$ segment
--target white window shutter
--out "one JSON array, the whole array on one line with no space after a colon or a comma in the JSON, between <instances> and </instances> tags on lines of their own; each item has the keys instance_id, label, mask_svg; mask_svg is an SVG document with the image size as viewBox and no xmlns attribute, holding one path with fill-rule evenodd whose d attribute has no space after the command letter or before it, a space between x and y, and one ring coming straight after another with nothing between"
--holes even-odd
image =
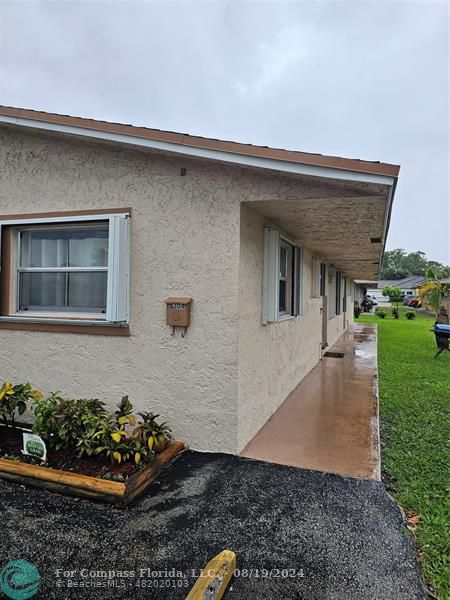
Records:
<instances>
[{"instance_id":1,"label":"white window shutter","mask_svg":"<svg viewBox=\"0 0 450 600\"><path fill-rule=\"evenodd\" d=\"M130 268L130 219L128 215L112 215L109 219L109 252L107 302L107 320L111 322L124 323L128 322L129 314L129 290Z\"/></svg>"},{"instance_id":2,"label":"white window shutter","mask_svg":"<svg viewBox=\"0 0 450 600\"><path fill-rule=\"evenodd\" d=\"M263 324L272 323L278 321L278 300L279 258L279 245L280 239L279 232L268 228L264 228L264 260L263 283L263 311L262 320Z\"/></svg>"}]
</instances>

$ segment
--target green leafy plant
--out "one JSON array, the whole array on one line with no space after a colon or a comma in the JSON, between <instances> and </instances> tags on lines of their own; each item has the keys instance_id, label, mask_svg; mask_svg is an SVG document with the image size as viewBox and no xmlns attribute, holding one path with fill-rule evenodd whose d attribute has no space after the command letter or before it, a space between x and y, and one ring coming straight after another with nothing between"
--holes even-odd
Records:
<instances>
[{"instance_id":1,"label":"green leafy plant","mask_svg":"<svg viewBox=\"0 0 450 600\"><path fill-rule=\"evenodd\" d=\"M116 410L114 414L116 418L117 423L120 429L124 430L127 424L135 425L136 421L136 417L132 414L133 412L133 408L132 404L129 399L128 395L122 396L122 398L117 410Z\"/></svg>"},{"instance_id":2,"label":"green leafy plant","mask_svg":"<svg viewBox=\"0 0 450 600\"><path fill-rule=\"evenodd\" d=\"M89 432L95 433L100 422L108 416L103 402L97 399L64 399L57 392L52 394L47 398L42 398L35 401L34 406L35 421L33 425L33 432L43 438L50 447L57 450L77 451L79 456L85 454L90 455L94 452L90 445L83 445L83 441L88 437Z\"/></svg>"},{"instance_id":3,"label":"green leafy plant","mask_svg":"<svg viewBox=\"0 0 450 600\"><path fill-rule=\"evenodd\" d=\"M141 417L141 420L133 433L133 436L138 439L151 450L156 452L160 452L165 449L172 437L171 430L165 422L161 423L156 422L160 415L149 412L141 412L137 414Z\"/></svg>"},{"instance_id":4,"label":"green leafy plant","mask_svg":"<svg viewBox=\"0 0 450 600\"><path fill-rule=\"evenodd\" d=\"M357 301L354 301L354 318L357 319L358 319L362 311L360 306L359 305Z\"/></svg>"},{"instance_id":5,"label":"green leafy plant","mask_svg":"<svg viewBox=\"0 0 450 600\"><path fill-rule=\"evenodd\" d=\"M58 423L55 418L55 414L59 403L62 400L57 393L51 393L49 397L45 398L36 399L33 404L33 408L35 419L33 426L33 433L43 438L49 446L55 446L57 438L58 427Z\"/></svg>"},{"instance_id":6,"label":"green leafy plant","mask_svg":"<svg viewBox=\"0 0 450 600\"><path fill-rule=\"evenodd\" d=\"M377 308L375 311L375 315L383 319L387 316L387 312L386 310L381 308Z\"/></svg>"},{"instance_id":7,"label":"green leafy plant","mask_svg":"<svg viewBox=\"0 0 450 600\"><path fill-rule=\"evenodd\" d=\"M78 444L90 449L90 453L94 452L98 455L103 455L112 461L121 464L132 460L138 467L154 458L156 450L155 446L163 443L162 436L149 442L148 437L153 435L153 430L158 437L165 431L169 431L165 423L160 425L152 420L148 436L143 435L141 424L133 429L129 426L134 426L136 422L132 404L127 396L124 396L114 413L99 421L95 430L90 430L84 438ZM157 416L148 413L152 418Z\"/></svg>"},{"instance_id":8,"label":"green leafy plant","mask_svg":"<svg viewBox=\"0 0 450 600\"><path fill-rule=\"evenodd\" d=\"M115 415L100 421L97 429L89 438L91 446L94 450L95 454L104 456L110 458L112 463L117 462L119 464L133 460L137 466L142 461L147 462L154 458L154 452L137 438L128 433L119 426Z\"/></svg>"},{"instance_id":9,"label":"green leafy plant","mask_svg":"<svg viewBox=\"0 0 450 600\"><path fill-rule=\"evenodd\" d=\"M416 314L415 311L409 310L405 312L405 316L408 320L412 320L416 318Z\"/></svg>"},{"instance_id":10,"label":"green leafy plant","mask_svg":"<svg viewBox=\"0 0 450 600\"><path fill-rule=\"evenodd\" d=\"M37 400L42 398L42 393L38 390L33 388L29 383L12 385L14 384L10 382L5 382L0 389L0 414L5 424L8 425L15 426L15 419L16 413L21 416L26 411L29 401L33 399Z\"/></svg>"},{"instance_id":11,"label":"green leafy plant","mask_svg":"<svg viewBox=\"0 0 450 600\"><path fill-rule=\"evenodd\" d=\"M111 413L106 410L104 403L97 399L84 399L80 400L64 399L57 393L52 393L48 398L35 399L34 408L35 420L32 431L42 437L51 448L70 452L78 456L103 456L113 463L123 463L133 461L138 467L152 460L156 451L162 451L171 438L170 430L166 423L157 423L158 416L151 413L139 413L143 421L135 428L136 417L133 413L133 407L127 395L123 397L115 412Z\"/></svg>"},{"instance_id":12,"label":"green leafy plant","mask_svg":"<svg viewBox=\"0 0 450 600\"><path fill-rule=\"evenodd\" d=\"M397 287L393 286L385 286L382 291L383 296L388 297L390 302L395 305L395 309L392 311L394 318L398 318L398 312L399 304L403 299L404 295L401 289ZM398 311L397 312L397 316L395 316L394 310Z\"/></svg>"},{"instance_id":13,"label":"green leafy plant","mask_svg":"<svg viewBox=\"0 0 450 600\"><path fill-rule=\"evenodd\" d=\"M399 319L399 311L398 306L397 308L393 308L392 311L392 315L394 318L395 319Z\"/></svg>"},{"instance_id":14,"label":"green leafy plant","mask_svg":"<svg viewBox=\"0 0 450 600\"><path fill-rule=\"evenodd\" d=\"M438 277L435 270L429 268L426 273L427 282L420 288L419 296L425 306L437 316L438 313L446 298L450 297L450 283L446 282L441 282Z\"/></svg>"}]
</instances>

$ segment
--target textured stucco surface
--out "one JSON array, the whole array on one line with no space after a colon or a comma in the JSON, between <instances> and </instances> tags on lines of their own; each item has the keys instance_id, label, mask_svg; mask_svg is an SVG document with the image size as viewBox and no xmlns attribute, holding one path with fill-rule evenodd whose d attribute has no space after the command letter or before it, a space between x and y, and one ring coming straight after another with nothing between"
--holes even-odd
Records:
<instances>
[{"instance_id":1,"label":"textured stucco surface","mask_svg":"<svg viewBox=\"0 0 450 600\"><path fill-rule=\"evenodd\" d=\"M337 268L354 278L370 279L376 277L381 249L381 243L368 244L370 238L383 238L386 215L388 188L378 191L372 187L361 194L361 190L348 189L344 190L336 183L330 190L330 184L316 184L313 189L292 199L282 199L278 201L256 201L251 205L257 210L262 210L266 216L283 229L297 238L301 244L320 254Z\"/></svg>"},{"instance_id":2,"label":"textured stucco surface","mask_svg":"<svg viewBox=\"0 0 450 600\"><path fill-rule=\"evenodd\" d=\"M268 327L261 326L263 208L303 198L317 198L380 193L361 184L326 183L317 180L246 169L152 152L124 150L115 146L0 127L0 214L131 207L131 253L130 338L25 331L1 330L0 378L31 382L45 392L59 390L68 397L100 397L113 406L123 394L129 394L137 410L154 410L172 425L175 435L200 451L238 452L319 359L321 335L320 299L311 298L311 251L305 245L304 270L304 316ZM166 296L193 296L191 325L184 339L166 326L164 300ZM328 340L331 345L345 328L342 315L328 322ZM187 168L186 176L180 177L180 168Z\"/></svg>"},{"instance_id":3,"label":"textured stucco surface","mask_svg":"<svg viewBox=\"0 0 450 600\"><path fill-rule=\"evenodd\" d=\"M31 382L44 391L59 390L65 395L75 397L99 397L113 404L128 393L137 410L154 410L172 425L175 435L197 449L235 452L237 429L237 305L239 234L239 200L233 190L237 185L234 172L221 167L152 154L120 151L111 147L14 132L0 128L0 214L75 209L131 207L131 336L127 338L39 332L1 330L0 378ZM191 325L185 338L171 336L172 330L165 325L165 297L176 295L193 297ZM187 167L188 176L180 177L180 166Z\"/></svg>"},{"instance_id":4,"label":"textured stucco surface","mask_svg":"<svg viewBox=\"0 0 450 600\"><path fill-rule=\"evenodd\" d=\"M312 297L313 253L307 248L303 248L302 315L273 324L262 325L262 301L264 245L264 230L265 218L248 206L241 206L241 231L239 288L240 294L239 309L239 380L238 425L238 443L240 451L268 419L309 371L317 364L321 356L322 330L322 298ZM345 330L349 318L348 313L328 320L328 342L331 346ZM351 298L347 297L347 306L351 307ZM327 279L326 286L327 294L329 284Z\"/></svg>"}]
</instances>

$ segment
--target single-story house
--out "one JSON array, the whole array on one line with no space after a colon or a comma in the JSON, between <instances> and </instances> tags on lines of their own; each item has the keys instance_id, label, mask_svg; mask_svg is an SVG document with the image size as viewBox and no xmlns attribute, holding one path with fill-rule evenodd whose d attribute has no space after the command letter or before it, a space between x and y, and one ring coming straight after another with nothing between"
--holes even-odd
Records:
<instances>
[{"instance_id":1,"label":"single-story house","mask_svg":"<svg viewBox=\"0 0 450 600\"><path fill-rule=\"evenodd\" d=\"M67 397L98 397L113 405L128 393L137 410L154 410L170 423L176 436L199 450L238 453L321 358L324 348L333 344L352 323L354 279L377 279L399 168L389 164L283 150L3 106L0 111L1 341L1 379L30 382L45 392L58 390Z\"/></svg>"},{"instance_id":2,"label":"single-story house","mask_svg":"<svg viewBox=\"0 0 450 600\"><path fill-rule=\"evenodd\" d=\"M413 296L417 295L418 290L425 282L424 276L412 275L410 276L396 280L380 280L377 282L377 286L368 290L368 294L381 295L383 288L387 286L399 288L405 296Z\"/></svg>"}]
</instances>

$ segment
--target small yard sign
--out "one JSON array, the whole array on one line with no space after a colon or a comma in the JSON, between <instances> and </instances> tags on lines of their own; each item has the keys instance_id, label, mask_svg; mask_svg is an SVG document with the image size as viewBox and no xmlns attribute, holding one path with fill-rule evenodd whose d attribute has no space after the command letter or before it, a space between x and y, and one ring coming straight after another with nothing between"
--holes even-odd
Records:
<instances>
[{"instance_id":1,"label":"small yard sign","mask_svg":"<svg viewBox=\"0 0 450 600\"><path fill-rule=\"evenodd\" d=\"M37 458L44 462L46 461L47 452L46 449L46 445L44 441L40 436L28 433L23 433L23 447L22 454L32 456Z\"/></svg>"}]
</instances>

